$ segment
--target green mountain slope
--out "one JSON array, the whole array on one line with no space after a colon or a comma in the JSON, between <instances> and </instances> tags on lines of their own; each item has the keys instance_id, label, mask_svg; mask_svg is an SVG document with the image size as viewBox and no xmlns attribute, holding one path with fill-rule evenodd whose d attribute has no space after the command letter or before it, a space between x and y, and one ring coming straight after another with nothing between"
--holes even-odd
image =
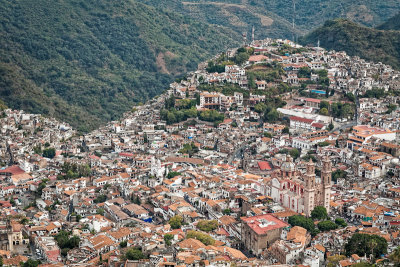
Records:
<instances>
[{"instance_id":1,"label":"green mountain slope","mask_svg":"<svg viewBox=\"0 0 400 267\"><path fill-rule=\"evenodd\" d=\"M170 10L175 10L184 15L190 16L200 21L210 24L220 25L231 29L239 33L248 33L248 39L251 39L251 30L254 25L255 28L255 35L256 39L260 39L268 37L283 38L291 38L293 32L291 23L267 9L254 6L247 1L237 0L206 0L202 1L190 0L143 0L146 4ZM302 32L296 29L296 35Z\"/></svg>"},{"instance_id":2,"label":"green mountain slope","mask_svg":"<svg viewBox=\"0 0 400 267\"><path fill-rule=\"evenodd\" d=\"M387 0L383 1L369 0L295 0L296 6L296 23L301 30L308 31L323 24L327 20L339 18L345 18L367 26L379 25L397 13L400 8L400 1L396 0ZM261 6L265 9L267 9L288 20L291 21L293 17L293 0L250 0L249 3L253 3L257 6Z\"/></svg>"},{"instance_id":3,"label":"green mountain slope","mask_svg":"<svg viewBox=\"0 0 400 267\"><path fill-rule=\"evenodd\" d=\"M293 0L167 0L141 0L148 4L167 9L173 9L183 14L192 16L200 20L208 23L226 26L238 32L245 32L250 33L253 25L256 27L256 39L266 38L264 37L292 38ZM396 0L387 0L383 1L367 0L295 0L296 6L296 14L295 18L296 26L296 34L305 33L321 25L328 19L334 19L340 17L349 19L367 26L375 26L382 23L397 13L400 8L400 1Z\"/></svg>"},{"instance_id":4,"label":"green mountain slope","mask_svg":"<svg viewBox=\"0 0 400 267\"><path fill-rule=\"evenodd\" d=\"M377 29L384 30L395 30L400 31L400 13L397 14L397 15L388 20L388 21L377 27Z\"/></svg>"},{"instance_id":5,"label":"green mountain slope","mask_svg":"<svg viewBox=\"0 0 400 267\"><path fill-rule=\"evenodd\" d=\"M341 19L335 19L337 20L328 21L321 27L301 39L300 42L304 45L310 44L316 46L319 39L322 47L330 50L345 51L352 56L359 56L367 60L378 62L382 62L390 65L397 69L400 69L400 32L392 31L386 31L369 28L347 20Z\"/></svg>"},{"instance_id":6,"label":"green mountain slope","mask_svg":"<svg viewBox=\"0 0 400 267\"><path fill-rule=\"evenodd\" d=\"M134 104L154 96L164 90L175 76L196 68L197 63L226 48L237 46L240 35L224 28L207 25L169 11L164 11L132 0L122 1L96 0L2 0L0 7L0 98L10 107L43 114L64 120L83 131L89 130L108 120L116 119L124 112L130 109Z\"/></svg>"}]
</instances>

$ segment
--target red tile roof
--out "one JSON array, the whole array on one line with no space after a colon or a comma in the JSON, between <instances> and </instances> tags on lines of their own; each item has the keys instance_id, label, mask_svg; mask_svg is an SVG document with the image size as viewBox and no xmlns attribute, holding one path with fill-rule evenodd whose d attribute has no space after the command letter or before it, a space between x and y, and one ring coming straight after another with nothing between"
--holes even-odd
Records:
<instances>
[{"instance_id":1,"label":"red tile roof","mask_svg":"<svg viewBox=\"0 0 400 267\"><path fill-rule=\"evenodd\" d=\"M260 161L259 160L258 165L261 171L262 170L270 170L272 169L269 163L265 161Z\"/></svg>"},{"instance_id":2,"label":"red tile roof","mask_svg":"<svg viewBox=\"0 0 400 267\"><path fill-rule=\"evenodd\" d=\"M3 173L10 173L12 175L16 175L25 173L26 172L19 167L20 166L14 165L12 166L11 166L7 168L0 170L0 174Z\"/></svg>"},{"instance_id":3,"label":"red tile roof","mask_svg":"<svg viewBox=\"0 0 400 267\"><path fill-rule=\"evenodd\" d=\"M250 228L258 234L261 235L265 234L270 231L276 229L283 228L288 226L288 224L269 214L264 214L262 215L255 216L249 217L243 217L241 218L243 222L247 224Z\"/></svg>"},{"instance_id":4,"label":"red tile roof","mask_svg":"<svg viewBox=\"0 0 400 267\"><path fill-rule=\"evenodd\" d=\"M293 119L293 121L297 121L310 124L314 122L312 119L308 119L295 116L291 116L290 118L291 122Z\"/></svg>"},{"instance_id":5,"label":"red tile roof","mask_svg":"<svg viewBox=\"0 0 400 267\"><path fill-rule=\"evenodd\" d=\"M269 58L263 55L252 55L251 57L250 55L249 62L255 62L259 61L266 60Z\"/></svg>"},{"instance_id":6,"label":"red tile roof","mask_svg":"<svg viewBox=\"0 0 400 267\"><path fill-rule=\"evenodd\" d=\"M322 129L324 126L324 124L320 123L312 123L312 126L316 127L314 128Z\"/></svg>"},{"instance_id":7,"label":"red tile roof","mask_svg":"<svg viewBox=\"0 0 400 267\"><path fill-rule=\"evenodd\" d=\"M322 101L320 99L308 98L306 98L305 101L310 102L319 103Z\"/></svg>"},{"instance_id":8,"label":"red tile roof","mask_svg":"<svg viewBox=\"0 0 400 267\"><path fill-rule=\"evenodd\" d=\"M132 153L122 152L118 154L120 155L118 156L125 157L133 157L133 154Z\"/></svg>"}]
</instances>

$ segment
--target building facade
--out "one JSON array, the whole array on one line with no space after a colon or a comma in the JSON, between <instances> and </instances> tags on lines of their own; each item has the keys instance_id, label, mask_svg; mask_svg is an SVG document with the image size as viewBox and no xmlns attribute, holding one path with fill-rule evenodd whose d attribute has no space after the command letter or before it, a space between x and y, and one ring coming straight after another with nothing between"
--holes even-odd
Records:
<instances>
[{"instance_id":1,"label":"building facade","mask_svg":"<svg viewBox=\"0 0 400 267\"><path fill-rule=\"evenodd\" d=\"M241 234L245 249L254 254L255 255L259 255L267 248L280 238L283 229L289 225L270 214L264 214L256 216L248 217L241 217L242 225Z\"/></svg>"},{"instance_id":2,"label":"building facade","mask_svg":"<svg viewBox=\"0 0 400 267\"><path fill-rule=\"evenodd\" d=\"M300 173L296 168L291 157L287 156L279 171L275 173L270 185L271 193L272 198L283 206L299 213L303 213L307 216L311 216L311 211L317 206L324 206L328 212L330 207L331 183L332 164L328 157L324 157L322 161L321 177L317 179L315 172L315 165L311 160L307 164L305 174Z\"/></svg>"}]
</instances>

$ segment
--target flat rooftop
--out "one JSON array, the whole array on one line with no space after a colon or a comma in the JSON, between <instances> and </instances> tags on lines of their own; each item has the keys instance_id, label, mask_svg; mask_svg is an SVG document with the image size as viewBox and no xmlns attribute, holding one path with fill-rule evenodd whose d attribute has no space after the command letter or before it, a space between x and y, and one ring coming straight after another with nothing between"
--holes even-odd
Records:
<instances>
[{"instance_id":1,"label":"flat rooftop","mask_svg":"<svg viewBox=\"0 0 400 267\"><path fill-rule=\"evenodd\" d=\"M289 226L288 224L270 214L262 214L264 215L260 215L249 217L243 217L241 218L243 222L247 224L250 228L258 234L263 235L272 230L282 228Z\"/></svg>"}]
</instances>

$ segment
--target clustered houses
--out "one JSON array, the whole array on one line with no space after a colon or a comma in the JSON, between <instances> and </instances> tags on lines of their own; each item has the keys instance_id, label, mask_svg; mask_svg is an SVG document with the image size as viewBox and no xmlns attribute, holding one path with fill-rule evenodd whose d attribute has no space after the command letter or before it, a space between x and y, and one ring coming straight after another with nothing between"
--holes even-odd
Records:
<instances>
[{"instance_id":1,"label":"clustered houses","mask_svg":"<svg viewBox=\"0 0 400 267\"><path fill-rule=\"evenodd\" d=\"M167 92L143 105L135 107L121 118L80 137L67 125L48 118L9 109L2 111L0 121L0 198L0 252L5 266L29 260L25 255L51 265L96 265L100 263L107 266L229 266L233 263L238 266L281 264L285 266L300 264L314 267L327 265L327 256L342 254L344 245L355 232L378 235L387 240L389 253L399 244L400 209L399 112L393 105L397 105L397 97L384 94L380 100L369 101L364 93L376 87L391 90L397 88L398 74L386 65L369 63L341 52L329 52L319 48L303 48L289 41L269 39L252 43L255 52L242 66L226 65L223 73L208 73L204 64L180 82L173 82ZM343 217L349 226L314 234L302 227L289 225L289 217L296 215L309 216L317 206L325 207L332 219ZM321 88L310 82L304 89L311 95L299 96L296 92L305 83L320 79L318 72L311 73L310 78L299 78L299 71L303 68L328 71L329 89L336 93L328 99L311 93ZM267 64L280 64L284 71L274 81L256 80L256 92L249 89L248 68ZM334 104L343 105L352 101L342 96L351 92L357 95L355 116L333 118ZM267 93L283 83L293 89L279 95L283 104L276 108L276 119L269 121L274 112L262 108L272 100ZM202 120L201 112L211 112L225 115L220 121ZM182 100L192 104L189 118L176 120L185 114L178 104ZM354 255L341 261L340 267L369 259ZM176 121L169 123L161 116L167 102ZM219 89L228 83L238 84L238 90L224 94ZM294 53L279 54L279 48L290 46L296 49ZM143 259L137 260L125 257L126 251L133 251ZM206 230L200 225L211 220L216 226ZM200 85L215 86L216 90L206 91ZM68 247L59 237L70 240ZM324 104L328 114L320 114Z\"/></svg>"},{"instance_id":2,"label":"clustered houses","mask_svg":"<svg viewBox=\"0 0 400 267\"><path fill-rule=\"evenodd\" d=\"M225 68L225 72L221 73L204 73L200 74L204 77L204 82L210 85L213 84L223 83L225 82L234 84L238 84L239 86L243 88L247 88L248 84L247 77L245 74L245 69L240 67L236 65L226 65Z\"/></svg>"},{"instance_id":3,"label":"clustered houses","mask_svg":"<svg viewBox=\"0 0 400 267\"><path fill-rule=\"evenodd\" d=\"M200 103L199 108L202 109L208 109L227 110L234 104L238 106L240 109L243 105L243 94L241 93L235 92L233 96L226 96L221 93L213 92L204 92L200 93Z\"/></svg>"}]
</instances>

